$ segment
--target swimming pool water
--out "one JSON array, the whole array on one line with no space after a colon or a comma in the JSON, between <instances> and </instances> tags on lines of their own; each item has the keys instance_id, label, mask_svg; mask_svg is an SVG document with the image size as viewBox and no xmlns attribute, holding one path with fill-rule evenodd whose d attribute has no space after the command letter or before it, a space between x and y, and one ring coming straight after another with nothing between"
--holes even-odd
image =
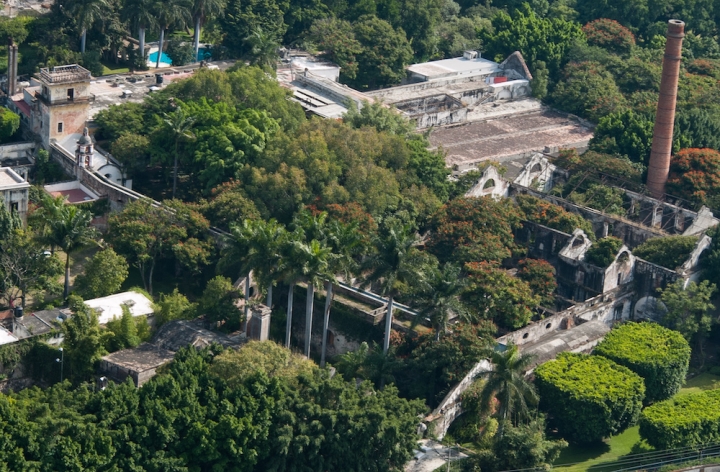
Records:
<instances>
[{"instance_id":1,"label":"swimming pool water","mask_svg":"<svg viewBox=\"0 0 720 472\"><path fill-rule=\"evenodd\" d=\"M211 57L211 51L207 48L200 48L198 52L198 61L203 60L209 60ZM163 52L160 59L161 63L171 64L172 62L171 58L164 52ZM149 59L153 64L157 62L158 53L157 51L150 54Z\"/></svg>"}]
</instances>

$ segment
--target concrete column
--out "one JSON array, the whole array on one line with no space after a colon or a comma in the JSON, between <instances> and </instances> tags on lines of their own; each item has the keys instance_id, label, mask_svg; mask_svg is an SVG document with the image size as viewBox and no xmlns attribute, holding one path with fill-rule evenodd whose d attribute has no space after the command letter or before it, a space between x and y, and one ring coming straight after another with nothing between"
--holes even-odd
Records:
<instances>
[{"instance_id":1,"label":"concrete column","mask_svg":"<svg viewBox=\"0 0 720 472\"><path fill-rule=\"evenodd\" d=\"M8 46L8 63L7 78L6 91L9 97L10 96L14 95L17 89L17 55L18 47L12 40Z\"/></svg>"},{"instance_id":2,"label":"concrete column","mask_svg":"<svg viewBox=\"0 0 720 472\"><path fill-rule=\"evenodd\" d=\"M659 98L657 108L650 159L647 178L647 186L654 198L662 198L665 192L665 186L668 177L672 148L674 121L677 96L677 91L684 33L684 22L672 19L668 23L667 39L663 63Z\"/></svg>"}]
</instances>

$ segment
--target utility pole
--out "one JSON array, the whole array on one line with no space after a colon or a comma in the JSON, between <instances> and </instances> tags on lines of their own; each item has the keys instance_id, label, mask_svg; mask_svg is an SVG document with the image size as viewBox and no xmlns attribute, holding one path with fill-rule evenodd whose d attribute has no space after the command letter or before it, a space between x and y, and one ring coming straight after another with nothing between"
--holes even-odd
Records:
<instances>
[{"instance_id":1,"label":"utility pole","mask_svg":"<svg viewBox=\"0 0 720 472\"><path fill-rule=\"evenodd\" d=\"M64 349L60 346L59 351L61 354L61 358L56 358L56 362L60 364L61 369L60 370L60 381L62 384L63 378L64 358Z\"/></svg>"}]
</instances>

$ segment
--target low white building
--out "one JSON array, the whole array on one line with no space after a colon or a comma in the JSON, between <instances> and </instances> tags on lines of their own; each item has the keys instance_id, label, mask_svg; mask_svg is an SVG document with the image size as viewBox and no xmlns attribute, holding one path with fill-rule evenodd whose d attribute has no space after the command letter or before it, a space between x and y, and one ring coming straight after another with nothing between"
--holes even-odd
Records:
<instances>
[{"instance_id":1,"label":"low white building","mask_svg":"<svg viewBox=\"0 0 720 472\"><path fill-rule=\"evenodd\" d=\"M99 324L103 325L114 319L122 317L122 307L127 305L133 317L151 315L154 313L153 302L149 298L142 294L134 291L128 291L100 298L84 301L85 305L95 310L98 314Z\"/></svg>"},{"instance_id":2,"label":"low white building","mask_svg":"<svg viewBox=\"0 0 720 472\"><path fill-rule=\"evenodd\" d=\"M0 192L6 207L9 212L17 212L24 223L27 214L30 184L14 171L10 168L6 167L0 167Z\"/></svg>"}]
</instances>

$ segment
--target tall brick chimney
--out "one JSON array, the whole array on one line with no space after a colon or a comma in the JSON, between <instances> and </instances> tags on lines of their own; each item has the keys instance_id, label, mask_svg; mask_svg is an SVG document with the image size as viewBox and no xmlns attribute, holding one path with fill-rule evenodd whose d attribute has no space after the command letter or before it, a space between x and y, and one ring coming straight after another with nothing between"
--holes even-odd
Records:
<instances>
[{"instance_id":1,"label":"tall brick chimney","mask_svg":"<svg viewBox=\"0 0 720 472\"><path fill-rule=\"evenodd\" d=\"M664 195L666 182L668 178L672 147L673 133L682 45L685 25L683 21L673 19L669 20L666 45L663 63L659 97L654 128L650 159L647 177L647 186L653 197L660 198Z\"/></svg>"},{"instance_id":2,"label":"tall brick chimney","mask_svg":"<svg viewBox=\"0 0 720 472\"><path fill-rule=\"evenodd\" d=\"M7 76L6 91L8 96L14 95L17 89L17 64L18 60L17 58L18 50L17 46L11 38L8 45L8 63Z\"/></svg>"}]
</instances>

